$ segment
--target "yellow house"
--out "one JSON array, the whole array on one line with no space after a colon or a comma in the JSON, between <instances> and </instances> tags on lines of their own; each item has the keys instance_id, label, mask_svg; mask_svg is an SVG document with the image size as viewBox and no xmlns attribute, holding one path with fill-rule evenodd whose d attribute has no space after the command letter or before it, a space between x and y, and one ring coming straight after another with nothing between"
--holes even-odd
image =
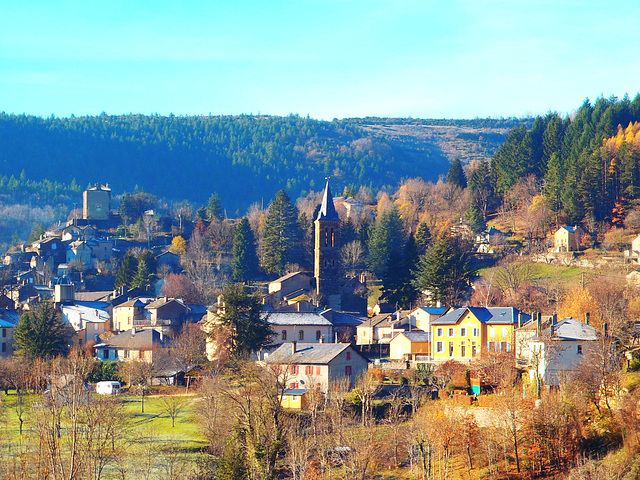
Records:
<instances>
[{"instance_id":1,"label":"yellow house","mask_svg":"<svg viewBox=\"0 0 640 480\"><path fill-rule=\"evenodd\" d=\"M462 362L470 362L491 353L512 353L515 349L515 328L521 323L528 321L531 317L512 307L465 307L452 310L441 317L431 322L432 355L434 361L441 361L454 360Z\"/></svg>"},{"instance_id":2,"label":"yellow house","mask_svg":"<svg viewBox=\"0 0 640 480\"><path fill-rule=\"evenodd\" d=\"M401 332L394 336L390 343L390 359L395 360L425 361L430 359L431 334L427 332L415 332Z\"/></svg>"}]
</instances>

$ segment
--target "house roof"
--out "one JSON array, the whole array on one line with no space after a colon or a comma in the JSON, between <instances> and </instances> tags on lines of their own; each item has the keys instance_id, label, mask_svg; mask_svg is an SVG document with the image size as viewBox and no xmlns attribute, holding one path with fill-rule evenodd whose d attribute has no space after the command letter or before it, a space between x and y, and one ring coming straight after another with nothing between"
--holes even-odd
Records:
<instances>
[{"instance_id":1,"label":"house roof","mask_svg":"<svg viewBox=\"0 0 640 480\"><path fill-rule=\"evenodd\" d=\"M286 389L283 391L283 395L301 396L306 394L308 391L307 389L303 389L299 388L295 389L296 388L289 388L291 389Z\"/></svg>"},{"instance_id":2,"label":"house roof","mask_svg":"<svg viewBox=\"0 0 640 480\"><path fill-rule=\"evenodd\" d=\"M85 292L75 292L75 296L76 300L87 301L97 301L107 299L112 295L113 291L87 291Z\"/></svg>"},{"instance_id":3,"label":"house roof","mask_svg":"<svg viewBox=\"0 0 640 480\"><path fill-rule=\"evenodd\" d=\"M355 313L342 312L336 311L332 311L332 322L334 326L358 326L362 324L368 318Z\"/></svg>"},{"instance_id":4,"label":"house roof","mask_svg":"<svg viewBox=\"0 0 640 480\"><path fill-rule=\"evenodd\" d=\"M144 307L148 304L143 301L142 301L141 297L136 297L125 302L121 303L114 308L123 307Z\"/></svg>"},{"instance_id":5,"label":"house roof","mask_svg":"<svg viewBox=\"0 0 640 480\"><path fill-rule=\"evenodd\" d=\"M307 272L303 272L297 271L299 272L293 272L282 276L275 280L269 283L279 283L285 281L298 275L304 275L310 278L308 273Z\"/></svg>"},{"instance_id":6,"label":"house roof","mask_svg":"<svg viewBox=\"0 0 640 480\"><path fill-rule=\"evenodd\" d=\"M72 312L80 315L84 321L94 323L103 323L109 321L110 315L106 311L99 309L99 308L75 304L77 305L65 305L62 307L62 311L67 314Z\"/></svg>"},{"instance_id":7,"label":"house roof","mask_svg":"<svg viewBox=\"0 0 640 480\"><path fill-rule=\"evenodd\" d=\"M567 225L560 227L559 231L560 230L563 229L571 233L575 232L579 227L577 226L565 226Z\"/></svg>"},{"instance_id":8,"label":"house roof","mask_svg":"<svg viewBox=\"0 0 640 480\"><path fill-rule=\"evenodd\" d=\"M402 335L406 337L410 342L415 343L426 343L431 341L431 335L429 332L415 331L410 332L402 332L397 335L394 339L398 336Z\"/></svg>"},{"instance_id":9,"label":"house roof","mask_svg":"<svg viewBox=\"0 0 640 480\"><path fill-rule=\"evenodd\" d=\"M292 342L283 344L268 356L265 361L271 364L326 364L330 362L341 353L352 345L348 343L296 343L296 352L292 354Z\"/></svg>"},{"instance_id":10,"label":"house roof","mask_svg":"<svg viewBox=\"0 0 640 480\"><path fill-rule=\"evenodd\" d=\"M20 316L17 311L13 310L0 310L0 327L5 328L12 328L16 326L19 322Z\"/></svg>"},{"instance_id":11,"label":"house roof","mask_svg":"<svg viewBox=\"0 0 640 480\"><path fill-rule=\"evenodd\" d=\"M571 317L567 317L559 322L554 326L554 333L552 338L555 340L566 341L596 341L599 337L599 333L597 329L577 319ZM551 332L551 327L544 330L543 334L548 336ZM533 339L537 339L539 337L533 337Z\"/></svg>"},{"instance_id":12,"label":"house roof","mask_svg":"<svg viewBox=\"0 0 640 480\"><path fill-rule=\"evenodd\" d=\"M147 349L151 348L155 345L164 346L167 338L158 331L154 329L141 329L143 330L132 329L116 335L103 343L95 347L113 348L134 349Z\"/></svg>"},{"instance_id":13,"label":"house roof","mask_svg":"<svg viewBox=\"0 0 640 480\"><path fill-rule=\"evenodd\" d=\"M175 302L186 309L187 308L183 301L180 299L160 297L155 300L147 304L145 308L150 309L158 308L170 303Z\"/></svg>"},{"instance_id":14,"label":"house roof","mask_svg":"<svg viewBox=\"0 0 640 480\"><path fill-rule=\"evenodd\" d=\"M334 203L329 184L329 180L327 179L326 187L325 188L321 205L316 220L321 221L341 221L335 209Z\"/></svg>"},{"instance_id":15,"label":"house roof","mask_svg":"<svg viewBox=\"0 0 640 480\"><path fill-rule=\"evenodd\" d=\"M273 325L309 325L328 326L332 326L332 323L324 317L318 313L312 312L273 312L265 314L267 318L267 322Z\"/></svg>"},{"instance_id":16,"label":"house roof","mask_svg":"<svg viewBox=\"0 0 640 480\"><path fill-rule=\"evenodd\" d=\"M447 309L447 307L417 307L420 309L432 315L441 315L445 313Z\"/></svg>"},{"instance_id":17,"label":"house roof","mask_svg":"<svg viewBox=\"0 0 640 480\"><path fill-rule=\"evenodd\" d=\"M436 325L447 325L457 323L465 313L470 312L482 323L489 324L494 324L507 325L517 323L518 319L519 310L513 307L464 307L457 308L432 321L431 324ZM526 322L532 317L527 314L523 314L523 320Z\"/></svg>"}]
</instances>

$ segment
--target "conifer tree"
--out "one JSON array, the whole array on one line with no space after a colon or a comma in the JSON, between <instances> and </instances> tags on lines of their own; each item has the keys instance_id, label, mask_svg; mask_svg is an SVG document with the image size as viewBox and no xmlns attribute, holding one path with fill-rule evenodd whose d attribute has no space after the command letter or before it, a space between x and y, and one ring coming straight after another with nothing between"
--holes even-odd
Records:
<instances>
[{"instance_id":1,"label":"conifer tree","mask_svg":"<svg viewBox=\"0 0 640 480\"><path fill-rule=\"evenodd\" d=\"M235 232L233 245L232 274L234 280L238 281L245 282L253 278L257 272L258 266L258 260L256 252L256 248L255 239L247 218L243 217L236 227Z\"/></svg>"},{"instance_id":2,"label":"conifer tree","mask_svg":"<svg viewBox=\"0 0 640 480\"><path fill-rule=\"evenodd\" d=\"M53 304L48 300L37 306L35 310L23 314L14 332L15 348L19 353L30 358L49 358L68 353L70 337L69 331L64 325Z\"/></svg>"},{"instance_id":3,"label":"conifer tree","mask_svg":"<svg viewBox=\"0 0 640 480\"><path fill-rule=\"evenodd\" d=\"M263 243L263 268L265 272L283 274L287 264L300 262L301 258L301 233L298 223L298 214L297 209L292 203L284 190L280 190L270 205L266 216Z\"/></svg>"},{"instance_id":4,"label":"conifer tree","mask_svg":"<svg viewBox=\"0 0 640 480\"><path fill-rule=\"evenodd\" d=\"M224 211L218 194L215 191L210 197L208 201L206 209L207 213L207 217L209 221L218 220L223 219L224 215Z\"/></svg>"},{"instance_id":5,"label":"conifer tree","mask_svg":"<svg viewBox=\"0 0 640 480\"><path fill-rule=\"evenodd\" d=\"M116 289L122 286L131 286L131 284L138 267L138 263L135 257L127 251L124 256L115 277L115 287Z\"/></svg>"},{"instance_id":6,"label":"conifer tree","mask_svg":"<svg viewBox=\"0 0 640 480\"><path fill-rule=\"evenodd\" d=\"M420 259L413 284L420 292L429 291L429 301L433 304L440 302L445 305L451 305L461 300L463 295L468 289L474 272L470 265L470 258L466 251L462 248L458 239L442 234Z\"/></svg>"},{"instance_id":7,"label":"conifer tree","mask_svg":"<svg viewBox=\"0 0 640 480\"><path fill-rule=\"evenodd\" d=\"M431 233L429 228L426 222L421 222L418 226L415 236L415 241L418 254L423 254L431 242Z\"/></svg>"},{"instance_id":8,"label":"conifer tree","mask_svg":"<svg viewBox=\"0 0 640 480\"><path fill-rule=\"evenodd\" d=\"M369 241L369 254L367 263L371 271L381 280L383 285L388 285L398 266L398 262L402 260L406 240L406 236L403 223L397 208L393 207L383 213L378 222L373 228Z\"/></svg>"},{"instance_id":9,"label":"conifer tree","mask_svg":"<svg viewBox=\"0 0 640 480\"><path fill-rule=\"evenodd\" d=\"M456 158L452 163L447 175L447 183L457 186L463 189L467 187L467 180L464 172L459 158Z\"/></svg>"}]
</instances>

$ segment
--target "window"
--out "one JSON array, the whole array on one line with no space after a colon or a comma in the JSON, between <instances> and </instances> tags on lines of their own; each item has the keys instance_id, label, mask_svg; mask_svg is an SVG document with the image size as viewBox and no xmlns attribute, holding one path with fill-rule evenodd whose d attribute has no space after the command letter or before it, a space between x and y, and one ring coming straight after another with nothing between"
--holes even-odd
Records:
<instances>
[{"instance_id":1,"label":"window","mask_svg":"<svg viewBox=\"0 0 640 480\"><path fill-rule=\"evenodd\" d=\"M287 331L285 330L283 330L281 336L282 336L282 340L285 341L287 340Z\"/></svg>"},{"instance_id":2,"label":"window","mask_svg":"<svg viewBox=\"0 0 640 480\"><path fill-rule=\"evenodd\" d=\"M7 344L3 342L2 344L2 348L1 350L3 353L7 351Z\"/></svg>"},{"instance_id":3,"label":"window","mask_svg":"<svg viewBox=\"0 0 640 480\"><path fill-rule=\"evenodd\" d=\"M463 345L461 345L461 356L464 357L466 356L466 347L463 343Z\"/></svg>"},{"instance_id":4,"label":"window","mask_svg":"<svg viewBox=\"0 0 640 480\"><path fill-rule=\"evenodd\" d=\"M436 352L438 353L442 353L443 351L443 342L439 341L440 342L436 342Z\"/></svg>"},{"instance_id":5,"label":"window","mask_svg":"<svg viewBox=\"0 0 640 480\"><path fill-rule=\"evenodd\" d=\"M508 329L507 327L503 327L502 330L502 335L503 337L507 337L508 335Z\"/></svg>"},{"instance_id":6,"label":"window","mask_svg":"<svg viewBox=\"0 0 640 480\"><path fill-rule=\"evenodd\" d=\"M108 360L109 358L109 350L107 349L106 348L103 352L103 359Z\"/></svg>"},{"instance_id":7,"label":"window","mask_svg":"<svg viewBox=\"0 0 640 480\"><path fill-rule=\"evenodd\" d=\"M583 353L582 346L583 345L577 345L577 354L580 355Z\"/></svg>"},{"instance_id":8,"label":"window","mask_svg":"<svg viewBox=\"0 0 640 480\"><path fill-rule=\"evenodd\" d=\"M315 374L318 376L321 375L321 368L320 366L316 366L315 370Z\"/></svg>"},{"instance_id":9,"label":"window","mask_svg":"<svg viewBox=\"0 0 640 480\"><path fill-rule=\"evenodd\" d=\"M474 337L480 336L479 335L479 329L477 328L473 328L473 333L472 333Z\"/></svg>"},{"instance_id":10,"label":"window","mask_svg":"<svg viewBox=\"0 0 640 480\"><path fill-rule=\"evenodd\" d=\"M454 342L449 342L449 356L452 357L454 356Z\"/></svg>"},{"instance_id":11,"label":"window","mask_svg":"<svg viewBox=\"0 0 640 480\"><path fill-rule=\"evenodd\" d=\"M305 374L308 375L312 375L313 373L313 366L306 366L305 369Z\"/></svg>"},{"instance_id":12,"label":"window","mask_svg":"<svg viewBox=\"0 0 640 480\"><path fill-rule=\"evenodd\" d=\"M316 333L316 340L319 341L322 337L321 331L319 330L317 330Z\"/></svg>"},{"instance_id":13,"label":"window","mask_svg":"<svg viewBox=\"0 0 640 480\"><path fill-rule=\"evenodd\" d=\"M500 351L503 352L508 352L509 350L509 342L500 342Z\"/></svg>"},{"instance_id":14,"label":"window","mask_svg":"<svg viewBox=\"0 0 640 480\"><path fill-rule=\"evenodd\" d=\"M352 366L345 366L345 375L350 376L352 373Z\"/></svg>"},{"instance_id":15,"label":"window","mask_svg":"<svg viewBox=\"0 0 640 480\"><path fill-rule=\"evenodd\" d=\"M495 342L489 341L487 344L487 348L490 353L495 352Z\"/></svg>"},{"instance_id":16,"label":"window","mask_svg":"<svg viewBox=\"0 0 640 480\"><path fill-rule=\"evenodd\" d=\"M454 328L449 328L448 331L448 335L449 337L453 337L455 335L454 330Z\"/></svg>"},{"instance_id":17,"label":"window","mask_svg":"<svg viewBox=\"0 0 640 480\"><path fill-rule=\"evenodd\" d=\"M2 328L2 337L5 338L6 338L7 334L6 328Z\"/></svg>"},{"instance_id":18,"label":"window","mask_svg":"<svg viewBox=\"0 0 640 480\"><path fill-rule=\"evenodd\" d=\"M130 351L126 350L125 349L123 357L126 359L129 357L129 352Z\"/></svg>"},{"instance_id":19,"label":"window","mask_svg":"<svg viewBox=\"0 0 640 480\"><path fill-rule=\"evenodd\" d=\"M304 340L304 332L305 331L301 330L299 332L299 340Z\"/></svg>"},{"instance_id":20,"label":"window","mask_svg":"<svg viewBox=\"0 0 640 480\"><path fill-rule=\"evenodd\" d=\"M460 336L464 336L463 337L467 335L467 329L465 328L461 328L460 331Z\"/></svg>"},{"instance_id":21,"label":"window","mask_svg":"<svg viewBox=\"0 0 640 480\"><path fill-rule=\"evenodd\" d=\"M292 375L297 375L299 372L299 366L295 365L291 365L289 368L289 373Z\"/></svg>"},{"instance_id":22,"label":"window","mask_svg":"<svg viewBox=\"0 0 640 480\"><path fill-rule=\"evenodd\" d=\"M472 357L476 357L477 353L477 347L475 342L472 342Z\"/></svg>"},{"instance_id":23,"label":"window","mask_svg":"<svg viewBox=\"0 0 640 480\"><path fill-rule=\"evenodd\" d=\"M439 337L443 336L443 328L437 328L436 335Z\"/></svg>"},{"instance_id":24,"label":"window","mask_svg":"<svg viewBox=\"0 0 640 480\"><path fill-rule=\"evenodd\" d=\"M495 337L495 327L490 327L490 335L491 337Z\"/></svg>"}]
</instances>

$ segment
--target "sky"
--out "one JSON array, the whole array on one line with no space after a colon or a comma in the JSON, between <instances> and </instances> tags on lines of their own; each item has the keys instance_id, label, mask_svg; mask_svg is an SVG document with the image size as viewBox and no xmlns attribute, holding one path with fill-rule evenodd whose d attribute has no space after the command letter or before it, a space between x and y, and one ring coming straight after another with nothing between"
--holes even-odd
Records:
<instances>
[{"instance_id":1,"label":"sky","mask_svg":"<svg viewBox=\"0 0 640 480\"><path fill-rule=\"evenodd\" d=\"M521 117L554 111L568 115L588 98L634 96L640 91L640 1L622 0L607 5L600 0L507 0L290 0L147 0L20 1L0 0L0 112L60 117L107 114L216 115L255 114L281 115L296 114L322 119L368 116L430 118Z\"/></svg>"}]
</instances>

